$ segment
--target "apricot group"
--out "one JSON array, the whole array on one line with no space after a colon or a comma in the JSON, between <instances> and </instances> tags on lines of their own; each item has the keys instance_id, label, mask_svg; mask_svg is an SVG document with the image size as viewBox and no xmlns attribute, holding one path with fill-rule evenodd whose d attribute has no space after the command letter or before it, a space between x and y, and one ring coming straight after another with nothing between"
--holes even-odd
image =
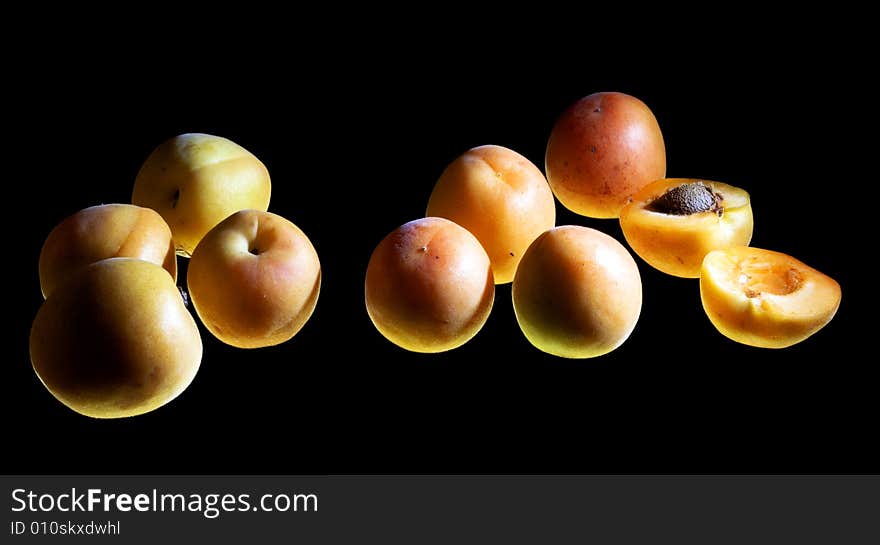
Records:
<instances>
[{"instance_id":1,"label":"apricot group","mask_svg":"<svg viewBox=\"0 0 880 545\"><path fill-rule=\"evenodd\" d=\"M842 300L839 283L787 254L750 247L754 221L748 192L717 181L666 177L666 147L656 117L640 99L621 93L595 93L576 102L559 117L546 144L546 175L523 155L502 146L486 145L468 150L445 167L428 199L425 217L402 225L383 238L370 256L364 280L364 300L368 316L380 334L402 349L423 353L447 352L471 340L485 324L494 305L496 284L510 283L516 321L528 342L541 351L564 358L594 358L610 353L631 337L642 310L642 284L638 266L629 251L615 239L595 229L572 225L556 227L555 197L573 213L596 218L618 218L624 237L635 253L654 268L674 276L699 279L702 307L718 332L739 343L762 348L785 348L809 338L832 320ZM116 418L148 413L177 397L193 381L203 356L199 330L178 289L176 255L190 257L186 281L195 311L211 334L232 347L253 348L277 345L294 337L314 313L321 287L322 266L311 240L292 222L268 211L271 187L267 166L240 145L218 136L190 132L161 143L146 159L135 180L131 203L89 207L65 219L47 237L39 257L40 285L45 301L37 313L30 333L30 356L35 373L55 398L76 412L95 418Z\"/></svg>"},{"instance_id":2,"label":"apricot group","mask_svg":"<svg viewBox=\"0 0 880 545\"><path fill-rule=\"evenodd\" d=\"M132 201L148 206L113 204L90 207L75 213L53 229L44 243L39 258L40 287L46 300L39 310L30 333L30 357L35 372L51 394L74 411L96 418L118 418L148 413L175 398L191 383L202 360L202 343L198 328L186 307L186 292L178 288L176 255L192 256L186 280L195 309L210 332L224 343L243 348L269 347L289 340L303 327L315 308L320 289L321 271L317 253L306 235L290 221L267 211L270 189L268 170L256 157L228 139L204 134L184 134L163 143L148 157L136 178Z\"/></svg>"}]
</instances>

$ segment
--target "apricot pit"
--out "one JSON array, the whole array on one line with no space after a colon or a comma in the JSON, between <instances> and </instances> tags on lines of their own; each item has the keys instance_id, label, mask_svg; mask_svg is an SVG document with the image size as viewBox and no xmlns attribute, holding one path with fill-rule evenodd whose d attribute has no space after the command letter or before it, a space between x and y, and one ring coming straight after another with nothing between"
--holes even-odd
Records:
<instances>
[{"instance_id":1,"label":"apricot pit","mask_svg":"<svg viewBox=\"0 0 880 545\"><path fill-rule=\"evenodd\" d=\"M714 192L702 182L691 182L668 189L663 195L648 204L646 208L656 212L674 215L689 215L702 212L712 211L720 214L723 210L722 203L723 199L719 194Z\"/></svg>"}]
</instances>

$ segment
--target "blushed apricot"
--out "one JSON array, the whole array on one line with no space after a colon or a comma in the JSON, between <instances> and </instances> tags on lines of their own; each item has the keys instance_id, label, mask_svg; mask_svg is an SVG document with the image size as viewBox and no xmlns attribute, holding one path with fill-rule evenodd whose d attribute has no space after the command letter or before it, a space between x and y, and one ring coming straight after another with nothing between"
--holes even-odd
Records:
<instances>
[{"instance_id":1,"label":"blushed apricot","mask_svg":"<svg viewBox=\"0 0 880 545\"><path fill-rule=\"evenodd\" d=\"M836 281L786 254L757 248L738 247L710 252L704 259L700 280L701 297L704 309L711 322L722 334L735 341L752 346L768 348L784 348L801 342L822 328L834 317L841 301L841 289Z\"/></svg>"},{"instance_id":2,"label":"blushed apricot","mask_svg":"<svg viewBox=\"0 0 880 545\"><path fill-rule=\"evenodd\" d=\"M459 157L446 168L437 182L430 197L425 215L448 218L468 230L480 241L490 258L496 284L504 284L512 281L517 265L528 246L539 235L555 225L555 201L546 179L536 166L517 152L501 146L487 145L471 149Z\"/></svg>"},{"instance_id":3,"label":"blushed apricot","mask_svg":"<svg viewBox=\"0 0 880 545\"><path fill-rule=\"evenodd\" d=\"M441 352L460 346L476 335L488 318L494 299L494 280L488 256L474 235L448 219L429 217L410 222L396 229L381 241L370 258L365 279L365 302L369 316L380 333L396 345L414 352Z\"/></svg>"},{"instance_id":4,"label":"blushed apricot","mask_svg":"<svg viewBox=\"0 0 880 545\"><path fill-rule=\"evenodd\" d=\"M518 323L529 342L542 351L567 358L589 358L603 355L620 346L631 334L640 314L642 299L641 279L635 261L626 249L612 237L593 229L579 226L564 226L549 230L535 240L526 252L518 267L512 288L513 303Z\"/></svg>"},{"instance_id":5,"label":"blushed apricot","mask_svg":"<svg viewBox=\"0 0 880 545\"><path fill-rule=\"evenodd\" d=\"M630 202L621 210L620 223L624 236L636 254L658 270L674 276L698 279L704 258L710 251L738 246L748 246L753 230L753 216L748 193L741 189L718 182L690 179L663 179L651 183L635 194Z\"/></svg>"},{"instance_id":6,"label":"blushed apricot","mask_svg":"<svg viewBox=\"0 0 880 545\"><path fill-rule=\"evenodd\" d=\"M192 256L187 273L187 285L195 310L208 330L223 343L242 348L257 348L276 345L291 339L309 320L317 304L321 283L321 268L318 254L306 234L290 221L273 213L260 210L243 210L233 214L212 229L201 239Z\"/></svg>"},{"instance_id":7,"label":"blushed apricot","mask_svg":"<svg viewBox=\"0 0 880 545\"><path fill-rule=\"evenodd\" d=\"M151 209L127 204L106 204L86 208L68 217L52 230L42 246L39 258L39 273L41 289L45 299L60 284L91 263L114 257L128 257L146 260L161 266L176 280L177 274L176 256L170 228L158 213Z\"/></svg>"},{"instance_id":8,"label":"blushed apricot","mask_svg":"<svg viewBox=\"0 0 880 545\"><path fill-rule=\"evenodd\" d=\"M546 174L553 193L566 208L580 215L597 218L616 218L629 197L650 182L665 177L666 167L665 145L659 125L651 110L640 100L627 94L612 92L601 92L582 98L567 109L556 123L551 133L546 152Z\"/></svg>"}]
</instances>

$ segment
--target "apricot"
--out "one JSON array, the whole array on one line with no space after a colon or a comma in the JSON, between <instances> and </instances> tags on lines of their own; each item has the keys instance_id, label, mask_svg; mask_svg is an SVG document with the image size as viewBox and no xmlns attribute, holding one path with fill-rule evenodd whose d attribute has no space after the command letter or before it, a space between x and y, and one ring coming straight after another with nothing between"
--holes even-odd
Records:
<instances>
[{"instance_id":1,"label":"apricot","mask_svg":"<svg viewBox=\"0 0 880 545\"><path fill-rule=\"evenodd\" d=\"M187 286L195 309L207 329L223 343L242 348L256 348L277 345L290 339L304 326L316 307L321 285L321 269L317 252L304 232L287 219L269 212L258 210L243 210L232 215L216 226L200 241L192 256L187 273Z\"/></svg>"},{"instance_id":2,"label":"apricot","mask_svg":"<svg viewBox=\"0 0 880 545\"><path fill-rule=\"evenodd\" d=\"M546 171L548 181L554 194L566 208L580 215L597 218L616 218L629 197L650 182L665 177L666 167L665 143L657 121L650 109L640 100L627 94L612 92L601 92L582 98L567 109L557 121L551 133L546 152Z\"/></svg>"},{"instance_id":3,"label":"apricot","mask_svg":"<svg viewBox=\"0 0 880 545\"><path fill-rule=\"evenodd\" d=\"M748 246L753 230L753 216L748 193L741 189L718 182L692 179L662 179L654 182L641 189L621 211L620 222L625 239L636 253L650 265L667 274L687 278L699 278L704 256L711 251L738 246Z\"/></svg>"},{"instance_id":4,"label":"apricot","mask_svg":"<svg viewBox=\"0 0 880 545\"><path fill-rule=\"evenodd\" d=\"M383 239L372 254L367 269L365 283L365 304L370 318L380 333L393 343L410 351L428 353L446 351L460 346L476 335L489 316L494 300L494 279L488 255L475 237L464 228L445 218L428 217L407 223L396 229Z\"/></svg>"},{"instance_id":5,"label":"apricot","mask_svg":"<svg viewBox=\"0 0 880 545\"><path fill-rule=\"evenodd\" d=\"M504 284L512 281L517 265L528 246L539 235L555 225L555 201L545 177L535 165L517 152L501 146L487 145L471 149L459 157L446 168L435 185L428 204L426 215L447 218L468 230L480 241L490 258L496 284Z\"/></svg>"},{"instance_id":6,"label":"apricot","mask_svg":"<svg viewBox=\"0 0 880 545\"><path fill-rule=\"evenodd\" d=\"M137 175L133 189L132 203L157 210L170 226L178 254L189 258L200 240L209 230L235 212L245 209L267 210L270 200L271 184L268 170L260 160L243 147L225 138L208 134L191 133L180 135L162 143L147 158Z\"/></svg>"},{"instance_id":7,"label":"apricot","mask_svg":"<svg viewBox=\"0 0 880 545\"><path fill-rule=\"evenodd\" d=\"M61 283L89 264L112 257L130 257L149 261L165 268L175 281L177 274L176 257L170 229L160 215L151 209L127 204L107 204L86 208L65 219L52 230L43 244L39 258L39 276L42 293L45 299Z\"/></svg>"},{"instance_id":8,"label":"apricot","mask_svg":"<svg viewBox=\"0 0 880 545\"><path fill-rule=\"evenodd\" d=\"M129 258L111 258L88 265L51 293L36 315L30 334L30 355L34 370L51 394L74 411L94 418L116 418L137 415L151 411L173 400L191 383L199 367L202 354L202 343L196 323L184 305L176 284L164 269L150 262Z\"/></svg>"},{"instance_id":9,"label":"apricot","mask_svg":"<svg viewBox=\"0 0 880 545\"><path fill-rule=\"evenodd\" d=\"M700 284L702 303L708 317L720 333L733 340L751 346L767 348L784 348L803 341L826 325L834 316L840 304L841 292L839 284L833 279L786 254L752 247L737 247L710 252L705 258L701 269Z\"/></svg>"},{"instance_id":10,"label":"apricot","mask_svg":"<svg viewBox=\"0 0 880 545\"><path fill-rule=\"evenodd\" d=\"M579 226L562 226L547 231L532 243L521 260L512 285L513 306L520 329L532 345L547 353L568 358L591 358L609 353L623 343L633 331L641 311L642 299L641 278L635 261L626 249L615 239L597 230Z\"/></svg>"}]
</instances>

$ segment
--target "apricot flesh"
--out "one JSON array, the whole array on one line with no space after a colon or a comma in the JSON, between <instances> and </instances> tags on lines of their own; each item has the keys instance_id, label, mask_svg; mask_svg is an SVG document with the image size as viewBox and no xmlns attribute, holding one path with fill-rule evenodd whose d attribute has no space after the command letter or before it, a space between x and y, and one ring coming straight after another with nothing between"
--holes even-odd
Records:
<instances>
[{"instance_id":1,"label":"apricot flesh","mask_svg":"<svg viewBox=\"0 0 880 545\"><path fill-rule=\"evenodd\" d=\"M744 190L719 182L691 179L663 179L654 182L641 189L621 211L620 223L625 239L635 252L651 266L670 275L686 278L699 278L704 256L711 251L750 244L753 231L753 218L749 195Z\"/></svg>"},{"instance_id":2,"label":"apricot flesh","mask_svg":"<svg viewBox=\"0 0 880 545\"><path fill-rule=\"evenodd\" d=\"M841 301L841 290L838 282L787 254L751 247L738 247L710 252L704 259L700 281L701 298L705 312L718 331L732 340L751 346L767 348L784 348L801 342L820 330L834 317Z\"/></svg>"},{"instance_id":3,"label":"apricot flesh","mask_svg":"<svg viewBox=\"0 0 880 545\"><path fill-rule=\"evenodd\" d=\"M39 274L41 289L45 299L60 284L91 263L113 257L129 257L149 261L165 268L175 282L177 275L176 257L170 228L158 213L151 209L127 204L106 204L85 208L65 219L52 230L42 246L39 258Z\"/></svg>"},{"instance_id":4,"label":"apricot flesh","mask_svg":"<svg viewBox=\"0 0 880 545\"><path fill-rule=\"evenodd\" d=\"M513 304L519 326L532 345L547 353L568 358L590 358L607 354L621 345L632 333L640 315L642 300L641 278L635 261L626 249L615 239L594 229L578 226L563 226L547 231L532 243L519 265L512 287Z\"/></svg>"},{"instance_id":5,"label":"apricot flesh","mask_svg":"<svg viewBox=\"0 0 880 545\"><path fill-rule=\"evenodd\" d=\"M649 108L640 100L627 94L614 92L602 92L587 96L574 103L560 116L551 132L546 151L546 174L553 193L566 208L577 214L597 218L617 218L628 198L650 182L666 176L666 156L664 140L657 120Z\"/></svg>"},{"instance_id":6,"label":"apricot flesh","mask_svg":"<svg viewBox=\"0 0 880 545\"><path fill-rule=\"evenodd\" d=\"M30 338L30 355L35 372L52 395L74 411L94 418L117 418L137 415L151 411L173 400L191 383L199 367L202 354L202 343L196 323L184 305L176 284L164 269L150 262L128 258L111 258L88 265L53 292L40 308L32 326Z\"/></svg>"},{"instance_id":7,"label":"apricot flesh","mask_svg":"<svg viewBox=\"0 0 880 545\"><path fill-rule=\"evenodd\" d=\"M365 283L365 303L370 319L381 334L399 347L415 352L432 353L446 351L462 345L476 335L489 316L494 300L494 279L488 255L475 237L464 228L445 218L429 217L407 223L396 229L383 239L372 254L367 269Z\"/></svg>"},{"instance_id":8,"label":"apricot flesh","mask_svg":"<svg viewBox=\"0 0 880 545\"><path fill-rule=\"evenodd\" d=\"M555 225L555 200L545 177L535 165L517 152L501 146L487 145L474 148L460 156L445 169L435 186L429 200L426 215L447 218L468 230L478 239L490 257L496 285L512 281L518 263L530 243L542 233Z\"/></svg>"}]
</instances>

